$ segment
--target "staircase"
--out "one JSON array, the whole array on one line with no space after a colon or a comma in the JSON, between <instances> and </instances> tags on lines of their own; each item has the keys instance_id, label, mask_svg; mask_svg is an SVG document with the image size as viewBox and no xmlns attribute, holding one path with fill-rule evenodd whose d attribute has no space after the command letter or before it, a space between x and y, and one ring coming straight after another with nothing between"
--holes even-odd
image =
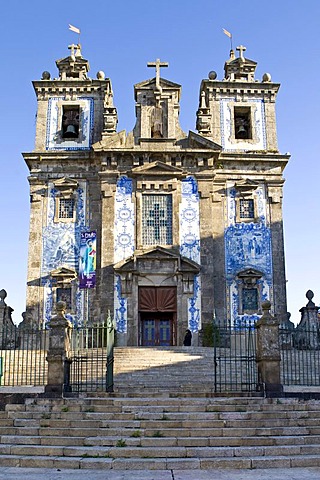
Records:
<instances>
[{"instance_id":1,"label":"staircase","mask_svg":"<svg viewBox=\"0 0 320 480\"><path fill-rule=\"evenodd\" d=\"M214 364L213 349L197 347L162 347L158 348L146 347L131 347L122 348L116 347L114 355L114 380L116 394L127 395L149 396L154 394L161 395L185 396L197 390L197 396L204 396L212 393L214 389Z\"/></svg>"},{"instance_id":2,"label":"staircase","mask_svg":"<svg viewBox=\"0 0 320 480\"><path fill-rule=\"evenodd\" d=\"M236 468L253 469L262 468L320 466L320 402L300 402L296 400L268 400L260 398L203 398L193 397L181 398L157 397L142 398L105 397L95 398L49 400L45 399L29 400L23 405L7 405L6 412L0 412L0 466L89 469L197 469Z\"/></svg>"},{"instance_id":3,"label":"staircase","mask_svg":"<svg viewBox=\"0 0 320 480\"><path fill-rule=\"evenodd\" d=\"M79 398L50 399L36 398L26 400L24 404L8 404L5 411L0 411L0 466L87 469L137 469L141 470L166 469L215 469L220 468L243 469L303 467L320 466L320 400L300 401L296 399L266 399L256 395L242 395L232 396L230 392L223 397L215 395L212 389L212 356L209 349L205 352L194 348L166 349L126 349L118 348L115 357L115 394L84 394Z\"/></svg>"},{"instance_id":4,"label":"staircase","mask_svg":"<svg viewBox=\"0 0 320 480\"><path fill-rule=\"evenodd\" d=\"M253 372L253 365L248 366L247 357L230 358L230 349L216 349L216 359L213 348L197 347L160 347L156 348L148 347L131 347L121 348L117 347L115 351L114 373L115 377L115 391L122 395L155 395L186 396L196 393L196 397L211 396L223 388L224 392L232 391L247 392L251 390L255 390L257 379Z\"/></svg>"}]
</instances>

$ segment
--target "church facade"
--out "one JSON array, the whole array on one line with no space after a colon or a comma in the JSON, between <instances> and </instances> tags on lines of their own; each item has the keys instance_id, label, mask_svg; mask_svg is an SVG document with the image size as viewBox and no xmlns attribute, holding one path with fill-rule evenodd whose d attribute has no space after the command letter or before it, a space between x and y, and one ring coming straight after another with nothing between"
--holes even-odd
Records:
<instances>
[{"instance_id":1,"label":"church facade","mask_svg":"<svg viewBox=\"0 0 320 480\"><path fill-rule=\"evenodd\" d=\"M201 344L201 330L213 320L239 329L259 317L263 300L270 299L273 312L281 319L286 318L286 290L282 214L283 171L290 157L278 152L275 111L275 103L279 85L266 73L261 80L254 79L257 63L244 57L245 47L237 47L238 57L232 49L224 68L224 79L218 80L215 71L201 82L195 131L183 132L179 124L181 86L162 77L159 70L168 65L158 60L147 65L156 69L156 77L134 85L136 123L133 132L117 131L117 111L114 105L111 81L101 70L95 80L88 77L89 63L83 58L80 45L71 45L69 57L56 61L59 77L52 79L49 72L43 72L41 80L33 82L38 104L35 150L23 154L29 170L31 208L27 292L27 313L44 326L49 322L57 301L66 300L69 319L77 326L103 322L109 310L114 315L118 344L153 346L182 345L185 329L191 329L193 345Z\"/></svg>"}]
</instances>

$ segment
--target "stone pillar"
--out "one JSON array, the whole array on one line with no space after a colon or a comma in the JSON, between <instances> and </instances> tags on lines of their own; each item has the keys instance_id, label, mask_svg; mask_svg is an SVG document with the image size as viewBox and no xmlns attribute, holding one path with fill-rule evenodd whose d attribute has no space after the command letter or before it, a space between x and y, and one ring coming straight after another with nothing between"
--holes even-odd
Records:
<instances>
[{"instance_id":1,"label":"stone pillar","mask_svg":"<svg viewBox=\"0 0 320 480\"><path fill-rule=\"evenodd\" d=\"M308 302L306 306L300 309L301 315L301 319L298 325L294 334L294 346L299 349L308 350L318 350L320 347L320 329L318 315L319 308L312 300L315 294L310 290L306 291L306 295Z\"/></svg>"},{"instance_id":2,"label":"stone pillar","mask_svg":"<svg viewBox=\"0 0 320 480\"><path fill-rule=\"evenodd\" d=\"M66 305L65 302L58 302L56 306L57 315L52 318L49 325L49 346L47 355L48 369L48 380L45 389L45 393L52 396L60 396L63 392L65 380L65 365L70 356L70 340L72 325L70 321L65 316Z\"/></svg>"},{"instance_id":3,"label":"stone pillar","mask_svg":"<svg viewBox=\"0 0 320 480\"><path fill-rule=\"evenodd\" d=\"M257 357L259 384L263 385L264 392L267 397L273 397L280 396L284 390L280 380L280 363L281 361L279 339L279 321L270 314L271 303L268 300L262 303L263 316L256 322L257 334Z\"/></svg>"}]
</instances>

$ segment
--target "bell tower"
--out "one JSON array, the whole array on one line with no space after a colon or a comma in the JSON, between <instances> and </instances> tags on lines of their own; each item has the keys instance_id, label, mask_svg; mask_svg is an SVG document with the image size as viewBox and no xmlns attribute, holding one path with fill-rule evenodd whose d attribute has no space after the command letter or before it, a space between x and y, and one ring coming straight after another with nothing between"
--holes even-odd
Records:
<instances>
[{"instance_id":1,"label":"bell tower","mask_svg":"<svg viewBox=\"0 0 320 480\"><path fill-rule=\"evenodd\" d=\"M102 70L97 75L97 81L88 77L89 67L89 62L81 56L81 45L70 45L71 54L67 57L56 61L60 77L53 79L48 71L43 72L41 80L33 82L38 102L35 150L55 151L60 150L68 151L75 150L89 150L92 144L101 139L102 135L112 134L116 131L117 119L117 112L113 105L113 93L110 79L106 79Z\"/></svg>"},{"instance_id":2,"label":"bell tower","mask_svg":"<svg viewBox=\"0 0 320 480\"><path fill-rule=\"evenodd\" d=\"M82 56L81 45L69 45L70 55L55 62L59 72L57 78L52 78L48 71L43 72L41 80L34 81L33 84L37 98L37 114L35 148L33 152L22 154L30 171L29 177L31 206L27 298L27 307L41 323L46 324L57 301L65 299L71 320L76 324L86 318L86 311L89 302L95 307L95 289L83 290L79 289L78 273L81 266L81 240L83 236L94 234L100 230L99 201L100 196L99 175L99 168L92 159L92 145L116 132L117 120L117 111L113 104L113 93L110 79L105 77L104 72L98 71L96 80L89 77L89 62Z\"/></svg>"},{"instance_id":3,"label":"bell tower","mask_svg":"<svg viewBox=\"0 0 320 480\"><path fill-rule=\"evenodd\" d=\"M158 140L171 141L184 137L184 133L180 127L179 121L181 86L175 83L160 77L160 67L168 67L169 63L158 60L154 62L148 62L147 67L156 67L156 77L139 83L134 86L134 93L136 104L136 124L133 132L136 145L144 141L155 142Z\"/></svg>"},{"instance_id":4,"label":"bell tower","mask_svg":"<svg viewBox=\"0 0 320 480\"><path fill-rule=\"evenodd\" d=\"M225 75L222 81L217 80L217 72L211 71L208 79L202 81L200 89L200 103L197 115L197 128L200 133L211 138L226 150L231 151L265 151L274 152L278 151L275 112L275 103L280 84L271 82L271 77L269 73L264 74L261 81L255 79L255 72L257 63L244 57L245 47L240 45L237 49L239 56L235 58L235 52L231 50L230 57L225 63Z\"/></svg>"},{"instance_id":5,"label":"bell tower","mask_svg":"<svg viewBox=\"0 0 320 480\"><path fill-rule=\"evenodd\" d=\"M286 317L286 285L284 255L282 209L282 190L284 181L282 174L290 155L282 155L278 149L275 112L276 98L281 84L271 82L271 74L265 73L260 80L256 79L256 62L245 57L246 48L241 45L237 48L238 57L232 49L229 58L224 64L224 79L218 80L216 72L211 71L206 79L202 80L200 88L199 108L197 112L197 131L203 136L221 145L222 149L217 167L213 184L216 217L214 221L215 238L214 242L217 255L216 269L221 271L217 278L225 277L226 281L224 295L221 290L221 286L215 279L216 316L221 319L226 318L231 324L241 326L248 318L254 319L261 310L261 302L270 298L275 313L281 318Z\"/></svg>"}]
</instances>

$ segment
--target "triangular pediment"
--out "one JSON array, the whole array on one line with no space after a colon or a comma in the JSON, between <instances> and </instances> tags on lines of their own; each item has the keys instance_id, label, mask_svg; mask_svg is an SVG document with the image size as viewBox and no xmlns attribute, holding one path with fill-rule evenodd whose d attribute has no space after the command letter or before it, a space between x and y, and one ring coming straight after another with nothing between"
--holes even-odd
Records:
<instances>
[{"instance_id":1,"label":"triangular pediment","mask_svg":"<svg viewBox=\"0 0 320 480\"><path fill-rule=\"evenodd\" d=\"M84 59L83 57L77 56L75 57L70 56L63 58L56 61L56 65L59 67L63 66L67 66L71 64L88 65L88 60Z\"/></svg>"},{"instance_id":2,"label":"triangular pediment","mask_svg":"<svg viewBox=\"0 0 320 480\"><path fill-rule=\"evenodd\" d=\"M148 249L147 249L143 252L136 255L136 258L144 258L144 259L148 258L171 259L179 258L181 256L175 252L169 250L160 246L155 246Z\"/></svg>"},{"instance_id":3,"label":"triangular pediment","mask_svg":"<svg viewBox=\"0 0 320 480\"><path fill-rule=\"evenodd\" d=\"M139 265L146 262L153 262L154 260L166 262L170 261L177 263L177 271L198 274L200 270L199 264L175 252L159 246L155 246L143 251L136 252L135 254L127 259L121 261L114 265L114 269L117 274L132 272L138 273L140 270Z\"/></svg>"},{"instance_id":4,"label":"triangular pediment","mask_svg":"<svg viewBox=\"0 0 320 480\"><path fill-rule=\"evenodd\" d=\"M247 194L251 194L252 192L258 188L259 184L256 182L252 180L248 179L242 179L244 180L240 180L235 183L235 187L238 192L243 195Z\"/></svg>"},{"instance_id":5,"label":"triangular pediment","mask_svg":"<svg viewBox=\"0 0 320 480\"><path fill-rule=\"evenodd\" d=\"M75 180L68 177L64 177L53 181L54 186L58 188L65 187L70 187L77 188L78 186L78 182Z\"/></svg>"},{"instance_id":6,"label":"triangular pediment","mask_svg":"<svg viewBox=\"0 0 320 480\"><path fill-rule=\"evenodd\" d=\"M152 79L145 80L134 85L135 90L137 90L147 88L155 88L156 86L156 78L150 78ZM169 88L180 89L181 85L163 78L161 76L160 81L160 86L163 88Z\"/></svg>"},{"instance_id":7,"label":"triangular pediment","mask_svg":"<svg viewBox=\"0 0 320 480\"><path fill-rule=\"evenodd\" d=\"M257 64L258 63L254 61L246 58L242 59L239 57L235 59L227 62L228 65L233 66L239 66L243 67L245 65L252 66L256 66Z\"/></svg>"},{"instance_id":8,"label":"triangular pediment","mask_svg":"<svg viewBox=\"0 0 320 480\"><path fill-rule=\"evenodd\" d=\"M197 148L215 150L221 151L223 149L220 145L205 137L192 131L189 131L188 140L188 146L191 148Z\"/></svg>"},{"instance_id":9,"label":"triangular pediment","mask_svg":"<svg viewBox=\"0 0 320 480\"><path fill-rule=\"evenodd\" d=\"M155 175L174 176L182 176L185 172L181 168L172 166L160 161L156 161L132 169L132 175L147 175L151 176Z\"/></svg>"},{"instance_id":10,"label":"triangular pediment","mask_svg":"<svg viewBox=\"0 0 320 480\"><path fill-rule=\"evenodd\" d=\"M239 272L237 276L240 278L261 278L263 275L263 273L259 271L252 268L249 268L240 272Z\"/></svg>"},{"instance_id":11,"label":"triangular pediment","mask_svg":"<svg viewBox=\"0 0 320 480\"><path fill-rule=\"evenodd\" d=\"M59 267L59 268L54 270L50 272L50 276L54 278L76 278L77 274L75 270L66 268L67 267Z\"/></svg>"},{"instance_id":12,"label":"triangular pediment","mask_svg":"<svg viewBox=\"0 0 320 480\"><path fill-rule=\"evenodd\" d=\"M258 187L259 184L255 181L252 180L248 178L243 179L236 182L235 186L241 188L243 186L249 186Z\"/></svg>"}]
</instances>

